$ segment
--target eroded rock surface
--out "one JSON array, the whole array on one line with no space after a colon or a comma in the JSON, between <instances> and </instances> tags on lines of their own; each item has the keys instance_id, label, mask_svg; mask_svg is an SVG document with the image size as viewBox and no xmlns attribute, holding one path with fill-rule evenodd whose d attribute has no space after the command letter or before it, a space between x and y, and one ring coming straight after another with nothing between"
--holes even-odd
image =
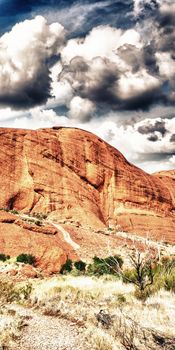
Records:
<instances>
[{"instance_id":1,"label":"eroded rock surface","mask_svg":"<svg viewBox=\"0 0 175 350\"><path fill-rule=\"evenodd\" d=\"M57 128L50 129L30 130L0 128L0 179L1 183L0 200L0 208L15 209L24 213L47 213L49 220L78 222L80 226L84 226L95 229L104 229L104 227L113 225L119 229L145 235L145 234L171 241L175 241L175 171L150 175L128 162L121 153L91 133L73 128ZM24 236L26 243L27 237L31 244L36 244L37 249L41 249L41 239L47 242L46 246L52 246L54 251L49 257L57 255L63 256L65 254L56 243L57 235L50 235L28 231L27 227L22 227L15 225L13 236L24 245ZM5 232L2 228L3 224L1 220L0 229L1 245ZM6 232L6 248L12 240L12 232L8 241Z\"/></svg>"}]
</instances>

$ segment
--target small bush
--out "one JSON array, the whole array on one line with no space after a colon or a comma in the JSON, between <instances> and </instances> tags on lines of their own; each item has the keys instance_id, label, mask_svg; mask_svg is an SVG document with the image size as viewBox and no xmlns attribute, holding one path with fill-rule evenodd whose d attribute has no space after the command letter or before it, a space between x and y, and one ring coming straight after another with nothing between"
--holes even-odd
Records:
<instances>
[{"instance_id":1,"label":"small bush","mask_svg":"<svg viewBox=\"0 0 175 350\"><path fill-rule=\"evenodd\" d=\"M64 265L62 267L60 271L61 274L68 273L66 272L71 272L73 268L73 263L71 259L68 259Z\"/></svg>"},{"instance_id":2,"label":"small bush","mask_svg":"<svg viewBox=\"0 0 175 350\"><path fill-rule=\"evenodd\" d=\"M35 223L37 226L42 226L42 222L40 220L36 220Z\"/></svg>"},{"instance_id":3,"label":"small bush","mask_svg":"<svg viewBox=\"0 0 175 350\"><path fill-rule=\"evenodd\" d=\"M13 210L8 210L13 214L19 214L19 212L15 209L11 209Z\"/></svg>"},{"instance_id":4,"label":"small bush","mask_svg":"<svg viewBox=\"0 0 175 350\"><path fill-rule=\"evenodd\" d=\"M34 265L34 264L36 260L36 259L33 255L29 254L25 254L23 253L19 255L16 259L17 262L19 262L27 264Z\"/></svg>"},{"instance_id":5,"label":"small bush","mask_svg":"<svg viewBox=\"0 0 175 350\"><path fill-rule=\"evenodd\" d=\"M80 260L81 261L76 261L74 264L75 267L78 271L85 272L86 268L86 263Z\"/></svg>"},{"instance_id":6,"label":"small bush","mask_svg":"<svg viewBox=\"0 0 175 350\"><path fill-rule=\"evenodd\" d=\"M1 253L0 254L0 261L6 262L5 261L11 258L10 257L9 255L6 256L5 254Z\"/></svg>"},{"instance_id":7,"label":"small bush","mask_svg":"<svg viewBox=\"0 0 175 350\"><path fill-rule=\"evenodd\" d=\"M117 256L110 256L106 258L100 258L96 256L93 259L93 263L88 266L88 271L90 274L94 274L98 276L105 274L112 274L117 275L118 272L121 267L122 267L123 263L123 259L119 256L115 255Z\"/></svg>"},{"instance_id":8,"label":"small bush","mask_svg":"<svg viewBox=\"0 0 175 350\"><path fill-rule=\"evenodd\" d=\"M19 300L28 300L31 294L32 290L32 285L29 283L25 285L17 290L16 291L16 299Z\"/></svg>"}]
</instances>

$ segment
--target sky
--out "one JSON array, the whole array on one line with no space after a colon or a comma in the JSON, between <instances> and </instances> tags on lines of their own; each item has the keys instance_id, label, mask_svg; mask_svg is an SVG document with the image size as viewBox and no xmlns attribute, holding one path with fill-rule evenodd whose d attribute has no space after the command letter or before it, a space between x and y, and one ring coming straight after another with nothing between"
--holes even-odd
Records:
<instances>
[{"instance_id":1,"label":"sky","mask_svg":"<svg viewBox=\"0 0 175 350\"><path fill-rule=\"evenodd\" d=\"M52 0L48 1L44 0L0 0L0 127L8 127L33 129L60 126L78 127L92 132L99 136L122 152L127 159L144 170L150 173L163 170L175 169L175 0Z\"/></svg>"}]
</instances>

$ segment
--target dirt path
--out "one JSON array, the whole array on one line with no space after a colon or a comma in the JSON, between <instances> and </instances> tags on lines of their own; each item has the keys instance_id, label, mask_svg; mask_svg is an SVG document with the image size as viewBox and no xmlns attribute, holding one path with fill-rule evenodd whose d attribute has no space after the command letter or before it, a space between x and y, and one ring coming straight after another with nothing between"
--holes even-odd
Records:
<instances>
[{"instance_id":1,"label":"dirt path","mask_svg":"<svg viewBox=\"0 0 175 350\"><path fill-rule=\"evenodd\" d=\"M74 250L78 250L80 247L78 244L74 242L70 236L69 232L66 231L61 225L57 223L58 224L51 222L53 221L48 220L46 221L45 222L53 226L59 230L63 235L65 241L70 245L71 245ZM19 216L22 218L24 218L36 220L36 218L31 216L25 215L27 214L23 214Z\"/></svg>"},{"instance_id":2,"label":"dirt path","mask_svg":"<svg viewBox=\"0 0 175 350\"><path fill-rule=\"evenodd\" d=\"M21 336L16 345L16 349L21 350L76 350L90 350L86 343L84 339L84 329L65 319L49 316L42 315L31 309L28 309L17 305L13 305L13 309L21 316L25 317L26 321L26 325L22 331Z\"/></svg>"},{"instance_id":3,"label":"dirt path","mask_svg":"<svg viewBox=\"0 0 175 350\"><path fill-rule=\"evenodd\" d=\"M76 250L80 248L80 246L71 239L70 235L61 225L50 222L52 221L47 221L51 224L61 232L62 232L64 239L67 243L71 245L74 250Z\"/></svg>"}]
</instances>

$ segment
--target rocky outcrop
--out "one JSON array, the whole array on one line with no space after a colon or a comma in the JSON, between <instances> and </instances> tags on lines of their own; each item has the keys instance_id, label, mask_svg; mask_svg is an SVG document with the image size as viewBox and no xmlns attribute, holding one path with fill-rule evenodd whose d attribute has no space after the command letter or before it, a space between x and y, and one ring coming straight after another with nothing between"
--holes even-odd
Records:
<instances>
[{"instance_id":1,"label":"rocky outcrop","mask_svg":"<svg viewBox=\"0 0 175 350\"><path fill-rule=\"evenodd\" d=\"M174 171L169 177L168 172L150 175L128 162L121 153L96 136L88 132L73 128L55 128L38 130L0 129L0 179L1 183L0 200L0 208L15 209L24 213L46 213L49 219L77 222L86 227L97 229L102 229L107 226L114 226L121 230L150 235L171 241L175 240L174 234L175 222L175 180ZM46 234L42 239L46 239L54 249L62 249L53 242L55 236L48 238ZM25 229L18 226L15 230L17 236L22 240ZM31 236L31 240L38 239L40 232ZM42 242L37 242L39 248Z\"/></svg>"},{"instance_id":2,"label":"rocky outcrop","mask_svg":"<svg viewBox=\"0 0 175 350\"><path fill-rule=\"evenodd\" d=\"M74 259L78 259L76 254L70 245L65 242L60 231L55 229L55 227L50 226L46 223L41 228L33 224L27 223L20 218L16 215L4 211L0 211L0 253L3 253L12 257L16 257L22 253L35 255L36 259L36 267L39 267L46 274L54 273L59 272L63 264L66 262L67 258Z\"/></svg>"}]
</instances>

